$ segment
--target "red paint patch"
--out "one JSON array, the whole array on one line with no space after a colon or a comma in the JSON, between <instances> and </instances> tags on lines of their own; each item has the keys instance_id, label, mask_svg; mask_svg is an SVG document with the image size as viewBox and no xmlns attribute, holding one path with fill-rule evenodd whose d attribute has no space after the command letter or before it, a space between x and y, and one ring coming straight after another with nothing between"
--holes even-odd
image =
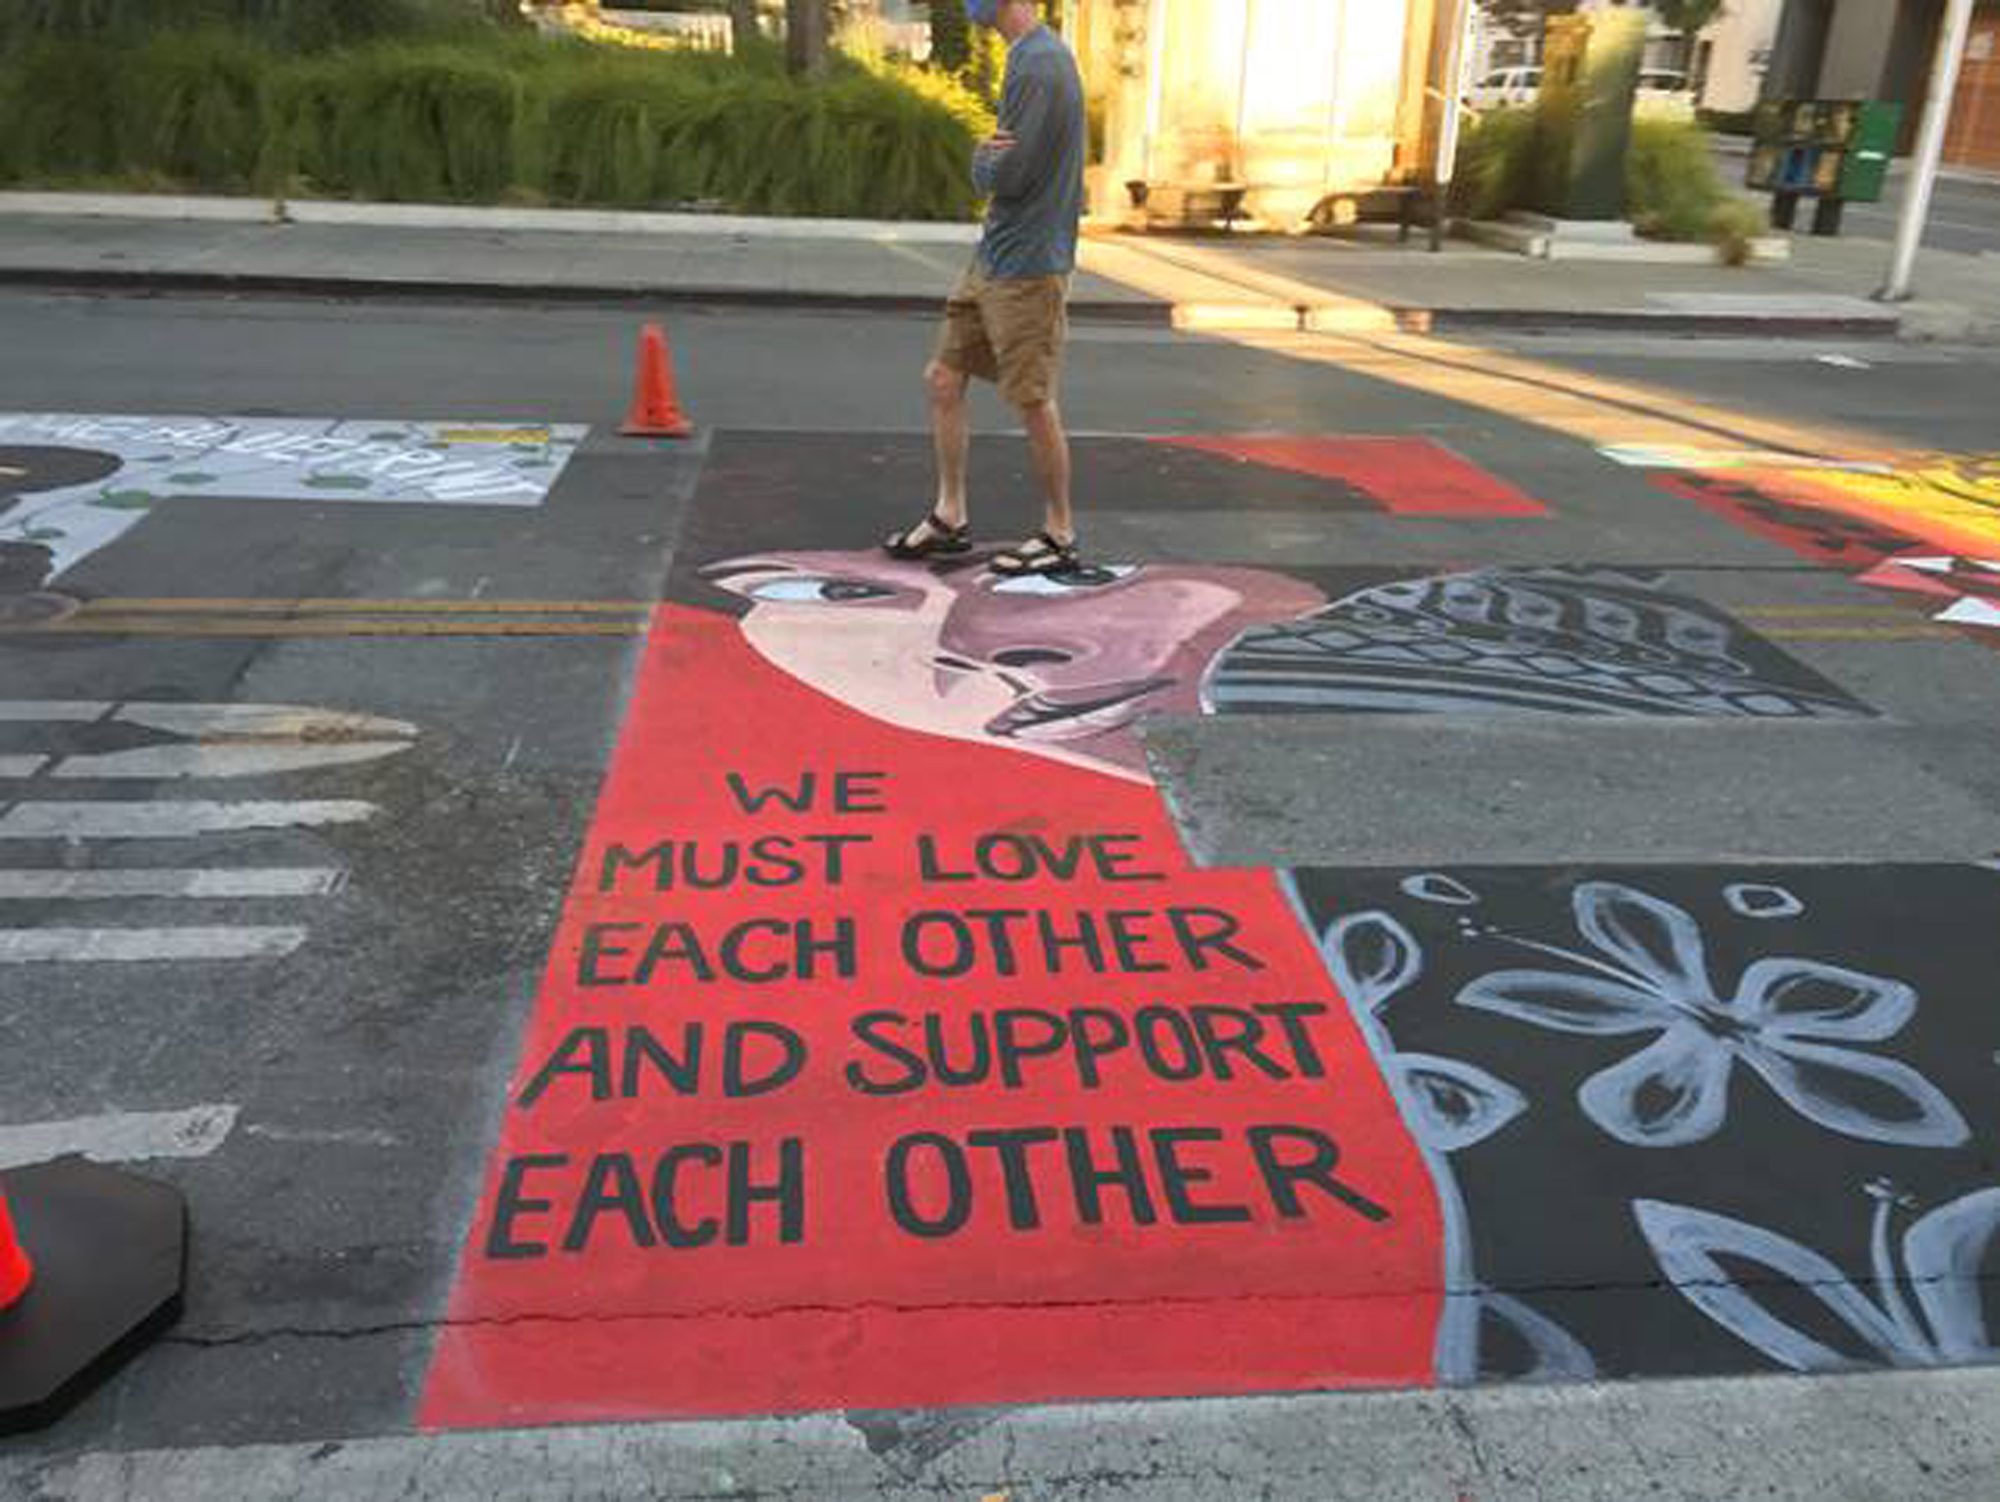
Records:
<instances>
[{"instance_id":1,"label":"red paint patch","mask_svg":"<svg viewBox=\"0 0 2000 1502\"><path fill-rule=\"evenodd\" d=\"M1438 443L1422 438L1380 437L1304 438L1293 437L1170 437L1158 441L1322 479L1341 482L1365 494L1394 514L1464 517L1548 516L1548 508Z\"/></svg>"},{"instance_id":2,"label":"red paint patch","mask_svg":"<svg viewBox=\"0 0 2000 1502\"><path fill-rule=\"evenodd\" d=\"M1892 556L1920 546L1918 538L1863 516L1849 515L1805 499L1792 499L1728 472L1700 474L1690 472L1655 475L1654 483L1674 494L1696 501L1710 512L1813 563L1846 571L1870 570Z\"/></svg>"},{"instance_id":3,"label":"red paint patch","mask_svg":"<svg viewBox=\"0 0 2000 1502\"><path fill-rule=\"evenodd\" d=\"M1153 788L1013 752L896 730L810 691L756 657L731 619L673 607L661 611L561 925L420 1411L427 1427L1425 1382L1439 1306L1441 1223L1424 1165L1353 1022L1270 873L1189 868ZM698 841L703 876L715 876L722 842L772 837L757 870L717 889L656 891L656 869L618 862L600 892L608 851ZM867 1094L911 1075L907 1061L879 1039L923 1055L930 1016L955 1069L976 1070L972 1018L1012 1037L1014 1079ZM903 954L906 924L923 911L1030 914L962 920L980 937L977 961L964 975L924 977ZM737 930L739 970L794 969L798 923L824 945L853 922L852 976L832 946L814 953L814 977L700 980L686 954L693 935L719 970L724 934ZM717 1084L732 1022L749 1081L777 1072L789 1034L805 1056L789 1083L728 1099ZM814 810L746 813L725 779L795 789L803 771L817 774ZM1074 873L957 880L980 836L1001 865L1043 848ZM1110 960L1098 973L1078 943L1047 950L1034 913L1073 939L1087 913ZM871 837L843 847L841 882L798 842L806 835ZM583 983L634 980L664 924L690 925L644 985ZM940 969L955 947L950 923L922 926L921 963ZM828 780L839 771L887 775L849 781L849 802L883 812L835 812ZM593 1078L579 1028L614 1040L607 1073ZM1289 1177L1324 1139L1339 1159L1319 1177ZM1144 1201L1109 1179L1123 1151L1135 1157ZM1151 1017L1153 1057L1109 1041ZM1050 1018L1104 1045L1090 1066ZM813 879L787 885L783 853L821 866ZM1176 908L1209 945L1190 951L1166 915ZM906 1199L900 1224L888 1188L900 1154ZM934 881L922 879L917 837L932 837ZM760 1198L730 1203L731 1168ZM632 1053L636 1026L670 1057ZM1011 961L996 952L994 924L1013 934ZM684 1029L705 1029L698 1061Z\"/></svg>"}]
</instances>

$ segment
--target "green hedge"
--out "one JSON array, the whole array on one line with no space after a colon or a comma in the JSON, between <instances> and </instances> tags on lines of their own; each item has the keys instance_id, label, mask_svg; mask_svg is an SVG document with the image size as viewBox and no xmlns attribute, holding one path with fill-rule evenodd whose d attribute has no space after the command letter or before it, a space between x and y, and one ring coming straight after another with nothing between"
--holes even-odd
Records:
<instances>
[{"instance_id":1,"label":"green hedge","mask_svg":"<svg viewBox=\"0 0 2000 1502\"><path fill-rule=\"evenodd\" d=\"M1762 218L1755 204L1731 193L1718 176L1707 131L1693 121L1640 115L1634 119L1626 163L1627 216L1641 235L1670 240L1716 242L1733 261L1747 257L1750 239L1761 232ZM1534 190L1533 170L1539 143L1535 108L1521 107L1489 111L1462 136L1454 174L1451 209L1462 218L1489 219L1531 204Z\"/></svg>"},{"instance_id":2,"label":"green hedge","mask_svg":"<svg viewBox=\"0 0 2000 1502\"><path fill-rule=\"evenodd\" d=\"M906 65L845 63L820 85L791 81L769 47L739 59L717 54L640 51L484 29L296 53L249 33L208 29L133 34L118 46L46 32L0 52L0 182L38 187L121 184L202 191L423 201L662 207L701 199L739 212L962 220L976 209L969 180L970 150L991 120L963 87Z\"/></svg>"}]
</instances>

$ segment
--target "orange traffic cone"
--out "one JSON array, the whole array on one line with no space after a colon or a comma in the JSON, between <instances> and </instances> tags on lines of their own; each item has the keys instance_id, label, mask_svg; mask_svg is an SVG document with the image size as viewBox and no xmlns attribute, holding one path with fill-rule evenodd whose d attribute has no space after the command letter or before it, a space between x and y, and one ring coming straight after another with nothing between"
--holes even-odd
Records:
<instances>
[{"instance_id":1,"label":"orange traffic cone","mask_svg":"<svg viewBox=\"0 0 2000 1502\"><path fill-rule=\"evenodd\" d=\"M654 323L645 325L640 341L636 387L630 413L620 431L627 436L683 438L691 435L693 428L678 404L666 335L661 325Z\"/></svg>"},{"instance_id":2,"label":"orange traffic cone","mask_svg":"<svg viewBox=\"0 0 2000 1502\"><path fill-rule=\"evenodd\" d=\"M10 1307L25 1294L33 1278L33 1266L13 1227L4 1192L0 1192L0 1311Z\"/></svg>"}]
</instances>

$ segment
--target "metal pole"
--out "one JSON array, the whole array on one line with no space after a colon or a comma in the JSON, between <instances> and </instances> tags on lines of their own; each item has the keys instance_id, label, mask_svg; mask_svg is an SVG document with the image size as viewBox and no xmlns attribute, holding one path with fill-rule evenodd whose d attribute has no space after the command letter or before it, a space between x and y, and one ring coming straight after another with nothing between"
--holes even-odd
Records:
<instances>
[{"instance_id":1,"label":"metal pole","mask_svg":"<svg viewBox=\"0 0 2000 1502\"><path fill-rule=\"evenodd\" d=\"M1900 215L1888 281L1876 295L1880 301L1899 301L1908 299L1916 254L1927 218L1954 95L1967 42L1973 6L1972 0L1950 0L1941 29L1920 131Z\"/></svg>"},{"instance_id":2,"label":"metal pole","mask_svg":"<svg viewBox=\"0 0 2000 1502\"><path fill-rule=\"evenodd\" d=\"M1444 213L1454 173L1459 131L1462 77L1467 36L1474 14L1474 0L1447 0L1451 8L1451 30L1441 89L1444 112L1439 131L1438 153L1433 172L1435 199L1433 206L1431 245L1433 252L1440 247Z\"/></svg>"}]
</instances>

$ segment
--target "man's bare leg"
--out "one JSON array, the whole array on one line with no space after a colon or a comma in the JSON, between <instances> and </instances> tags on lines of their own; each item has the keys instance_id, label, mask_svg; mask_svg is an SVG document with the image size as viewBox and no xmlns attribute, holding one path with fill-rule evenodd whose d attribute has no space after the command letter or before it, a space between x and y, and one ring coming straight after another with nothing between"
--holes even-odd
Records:
<instances>
[{"instance_id":1,"label":"man's bare leg","mask_svg":"<svg viewBox=\"0 0 2000 1502\"><path fill-rule=\"evenodd\" d=\"M964 372L934 361L926 369L937 474L936 515L954 528L965 525L969 516L966 482L969 440L968 376Z\"/></svg>"},{"instance_id":2,"label":"man's bare leg","mask_svg":"<svg viewBox=\"0 0 2000 1502\"><path fill-rule=\"evenodd\" d=\"M1049 400L1022 407L1021 414L1029 442L1035 469L1045 496L1045 531L1056 540L1066 543L1073 542L1076 536L1071 498L1071 461L1069 445L1056 400Z\"/></svg>"}]
</instances>

